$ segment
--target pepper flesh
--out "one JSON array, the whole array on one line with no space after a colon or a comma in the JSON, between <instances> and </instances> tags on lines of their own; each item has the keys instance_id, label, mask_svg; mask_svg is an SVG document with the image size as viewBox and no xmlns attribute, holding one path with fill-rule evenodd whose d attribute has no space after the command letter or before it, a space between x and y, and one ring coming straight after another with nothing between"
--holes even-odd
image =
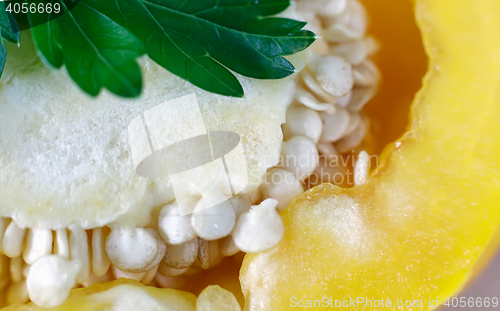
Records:
<instances>
[{"instance_id":1,"label":"pepper flesh","mask_svg":"<svg viewBox=\"0 0 500 311\"><path fill-rule=\"evenodd\" d=\"M403 137L386 148L380 158L380 164L366 184L348 190L325 184L298 196L282 215L286 230L284 240L275 248L264 253L246 256L240 275L247 310L291 310L295 304L327 298L340 301L364 299L362 303L344 307L358 310L373 309L368 301L390 300L394 307L400 301L423 301L418 310L434 309L436 302L443 304L446 298L458 292L478 269L498 240L496 232L500 224L500 163L497 158L500 153L500 39L499 1L494 0L477 2L448 0L417 0L416 15L430 63L430 69L411 108L411 127Z\"/></svg>"}]
</instances>

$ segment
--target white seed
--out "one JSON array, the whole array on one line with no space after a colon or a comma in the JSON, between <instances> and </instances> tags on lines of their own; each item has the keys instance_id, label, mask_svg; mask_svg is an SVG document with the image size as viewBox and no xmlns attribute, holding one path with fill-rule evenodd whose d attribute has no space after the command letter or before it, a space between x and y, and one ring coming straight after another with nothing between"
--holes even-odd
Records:
<instances>
[{"instance_id":1,"label":"white seed","mask_svg":"<svg viewBox=\"0 0 500 311\"><path fill-rule=\"evenodd\" d=\"M158 244L155 237L149 232L143 228L137 228L133 229L122 227L113 227L106 240L106 253L113 266L121 270L136 273L146 272L149 264L156 258L158 251Z\"/></svg>"},{"instance_id":2,"label":"white seed","mask_svg":"<svg viewBox=\"0 0 500 311\"><path fill-rule=\"evenodd\" d=\"M183 287L187 282L187 278L178 276L177 277L173 277L165 276L159 273L155 276L155 280L159 287L164 288L178 289L182 289Z\"/></svg>"},{"instance_id":3,"label":"white seed","mask_svg":"<svg viewBox=\"0 0 500 311\"><path fill-rule=\"evenodd\" d=\"M316 54L321 56L328 55L330 47L329 46L328 42L324 39L320 37L318 37L316 41L311 45L309 49ZM303 29L310 28L307 30L310 30L314 32L319 34L321 30L315 30L311 29L314 27L307 27L307 26Z\"/></svg>"},{"instance_id":4,"label":"white seed","mask_svg":"<svg viewBox=\"0 0 500 311\"><path fill-rule=\"evenodd\" d=\"M159 264L158 264L150 270L146 272L144 276L141 280L141 283L148 285L153 281L157 273L159 266Z\"/></svg>"},{"instance_id":5,"label":"white seed","mask_svg":"<svg viewBox=\"0 0 500 311\"><path fill-rule=\"evenodd\" d=\"M250 206L254 204L260 203L260 202L262 199L262 194L260 190L260 189L255 190L257 191L252 192L250 198L251 204ZM238 218L239 216L238 211L233 202L233 207L235 207L235 211ZM244 210L246 211L250 208L249 206L247 210Z\"/></svg>"},{"instance_id":6,"label":"white seed","mask_svg":"<svg viewBox=\"0 0 500 311\"><path fill-rule=\"evenodd\" d=\"M21 255L23 248L23 243L26 233L26 229L22 229L18 227L16 222L13 219L8 226L5 232L3 240L3 248L5 255L11 258L17 257Z\"/></svg>"},{"instance_id":7,"label":"white seed","mask_svg":"<svg viewBox=\"0 0 500 311\"><path fill-rule=\"evenodd\" d=\"M163 258L163 262L169 266L178 269L182 269L187 268L197 259L199 246L198 245L198 240L200 240L196 238L192 240L178 245L172 245L168 246L167 252Z\"/></svg>"},{"instance_id":8,"label":"white seed","mask_svg":"<svg viewBox=\"0 0 500 311\"><path fill-rule=\"evenodd\" d=\"M377 67L372 61L368 60L364 60L364 61L354 67L353 73L354 81L354 85L361 87L369 87L377 84L380 78L380 74Z\"/></svg>"},{"instance_id":9,"label":"white seed","mask_svg":"<svg viewBox=\"0 0 500 311\"><path fill-rule=\"evenodd\" d=\"M0 255L3 254L4 254L3 247L3 238L9 224L9 219L2 217L0 217Z\"/></svg>"},{"instance_id":10,"label":"white seed","mask_svg":"<svg viewBox=\"0 0 500 311\"><path fill-rule=\"evenodd\" d=\"M332 143L325 143L321 142L317 144L317 148L320 155L320 162L322 157L324 157L329 160L333 160L338 159L339 155L338 151L335 148Z\"/></svg>"},{"instance_id":11,"label":"white seed","mask_svg":"<svg viewBox=\"0 0 500 311\"><path fill-rule=\"evenodd\" d=\"M140 272L136 273L122 270L114 266L112 266L111 269L113 275L116 279L123 278L132 279L140 282L144 277L146 274L146 272Z\"/></svg>"},{"instance_id":12,"label":"white seed","mask_svg":"<svg viewBox=\"0 0 500 311\"><path fill-rule=\"evenodd\" d=\"M334 24L326 29L322 29L319 35L326 40L332 42L344 42L348 41L362 38L363 34L361 32L353 30L348 27L344 25Z\"/></svg>"},{"instance_id":13,"label":"white seed","mask_svg":"<svg viewBox=\"0 0 500 311\"><path fill-rule=\"evenodd\" d=\"M166 253L167 247L166 243L162 240L160 236L156 230L151 228L146 228L146 229L149 233L155 237L158 247L158 251L156 256L150 264L146 267L145 268L148 272L155 267L157 267L164 257Z\"/></svg>"},{"instance_id":14,"label":"white seed","mask_svg":"<svg viewBox=\"0 0 500 311\"><path fill-rule=\"evenodd\" d=\"M333 103L321 103L310 93L302 89L297 89L294 95L295 100L300 103L309 108L316 111L324 111L328 113L334 113L335 109L335 107Z\"/></svg>"},{"instance_id":15,"label":"white seed","mask_svg":"<svg viewBox=\"0 0 500 311\"><path fill-rule=\"evenodd\" d=\"M316 1L316 10L318 14L323 16L328 17L336 16L342 13L346 10L348 1L346 0L324 0L322 1Z\"/></svg>"},{"instance_id":16,"label":"white seed","mask_svg":"<svg viewBox=\"0 0 500 311\"><path fill-rule=\"evenodd\" d=\"M208 269L216 265L222 261L223 257L219 251L218 245L218 241L207 241L200 238L199 245L198 261L202 269Z\"/></svg>"},{"instance_id":17,"label":"white seed","mask_svg":"<svg viewBox=\"0 0 500 311\"><path fill-rule=\"evenodd\" d=\"M185 273L188 268L178 269L171 267L167 265L163 262L162 261L159 265L158 269L158 273L162 274L164 276L168 277L172 277L179 276Z\"/></svg>"},{"instance_id":18,"label":"white seed","mask_svg":"<svg viewBox=\"0 0 500 311\"><path fill-rule=\"evenodd\" d=\"M370 100L375 96L377 90L377 86L373 86L371 87L365 88L361 88L355 87L352 92L352 98L346 108L350 111L355 112L359 112L366 104Z\"/></svg>"},{"instance_id":19,"label":"white seed","mask_svg":"<svg viewBox=\"0 0 500 311\"><path fill-rule=\"evenodd\" d=\"M368 56L371 56L377 53L380 48L380 46L376 39L371 36L368 36L364 38L364 43L366 47Z\"/></svg>"},{"instance_id":20,"label":"white seed","mask_svg":"<svg viewBox=\"0 0 500 311\"><path fill-rule=\"evenodd\" d=\"M325 91L318 82L312 75L309 70L305 69L300 72L299 74L305 84L314 94L320 98L326 103L335 104L336 98ZM306 96L306 98L310 98L302 93L298 93L295 97L300 103L301 101L299 100L300 96ZM323 104L324 108L328 108L327 104ZM311 107L310 108L318 111L322 111ZM301 90L300 88L295 92L300 92ZM315 100L313 96L311 100Z\"/></svg>"},{"instance_id":21,"label":"white seed","mask_svg":"<svg viewBox=\"0 0 500 311\"><path fill-rule=\"evenodd\" d=\"M350 134L358 127L360 122L362 122L362 120L360 114L357 112L349 112L349 116L350 116L349 120L349 124L346 131L345 130L344 136L346 136Z\"/></svg>"},{"instance_id":22,"label":"white seed","mask_svg":"<svg viewBox=\"0 0 500 311\"><path fill-rule=\"evenodd\" d=\"M339 97L337 99L336 104L339 106L346 108L350 102L353 94L353 92L351 89L345 96Z\"/></svg>"},{"instance_id":23,"label":"white seed","mask_svg":"<svg viewBox=\"0 0 500 311\"><path fill-rule=\"evenodd\" d=\"M303 15L304 20L311 22L311 20L314 20L316 14L325 17L333 17L343 13L346 9L348 0L316 0L312 1L298 1L296 10ZM298 19L302 17L300 16L294 17Z\"/></svg>"},{"instance_id":24,"label":"white seed","mask_svg":"<svg viewBox=\"0 0 500 311\"><path fill-rule=\"evenodd\" d=\"M219 240L215 240L217 241L210 241L209 244L209 253L210 263L210 267L213 267L219 264L224 258L219 250Z\"/></svg>"},{"instance_id":25,"label":"white seed","mask_svg":"<svg viewBox=\"0 0 500 311\"><path fill-rule=\"evenodd\" d=\"M260 187L261 190L265 199L271 198L277 200L278 204L276 208L279 213L288 207L293 199L294 198L304 192L301 182L297 180L294 174L279 168L271 168L266 174L264 182Z\"/></svg>"},{"instance_id":26,"label":"white seed","mask_svg":"<svg viewBox=\"0 0 500 311\"><path fill-rule=\"evenodd\" d=\"M95 276L99 277L105 275L108 270L110 266L110 262L106 254L105 243L107 235L107 232L104 232L105 228L94 228L92 231L92 269Z\"/></svg>"},{"instance_id":27,"label":"white seed","mask_svg":"<svg viewBox=\"0 0 500 311\"><path fill-rule=\"evenodd\" d=\"M348 128L350 120L349 114L347 110L341 107L337 107L337 110L334 115L323 113L320 114L323 121L323 132L321 136L320 141L325 142L334 142L338 140L343 137Z\"/></svg>"},{"instance_id":28,"label":"white seed","mask_svg":"<svg viewBox=\"0 0 500 311\"><path fill-rule=\"evenodd\" d=\"M335 145L335 146L340 153L344 153L349 151L351 150L360 144L363 140L366 134L367 127L366 122L366 120L362 119L357 128L350 134L338 141Z\"/></svg>"},{"instance_id":29,"label":"white seed","mask_svg":"<svg viewBox=\"0 0 500 311\"><path fill-rule=\"evenodd\" d=\"M287 111L286 118L286 122L283 126L284 139L287 140L295 136L303 136L309 138L312 142L317 143L321 135L323 126L321 118L317 112L313 110L306 107L290 107Z\"/></svg>"},{"instance_id":30,"label":"white seed","mask_svg":"<svg viewBox=\"0 0 500 311\"><path fill-rule=\"evenodd\" d=\"M235 211L231 203L224 195L221 191L214 189L201 198L195 207L195 211L191 217L191 225L198 236L206 240L215 240L226 236L231 232L234 227L236 218Z\"/></svg>"},{"instance_id":31,"label":"white seed","mask_svg":"<svg viewBox=\"0 0 500 311\"><path fill-rule=\"evenodd\" d=\"M355 185L359 185L366 182L366 181L368 177L368 170L370 158L368 154L364 151L361 151L355 164L354 169L354 183Z\"/></svg>"},{"instance_id":32,"label":"white seed","mask_svg":"<svg viewBox=\"0 0 500 311\"><path fill-rule=\"evenodd\" d=\"M24 304L28 302L29 300L28 292L26 284L26 280L21 282L15 283L11 283L7 291L7 298L6 300L8 305L17 303L18 304Z\"/></svg>"},{"instance_id":33,"label":"white seed","mask_svg":"<svg viewBox=\"0 0 500 311\"><path fill-rule=\"evenodd\" d=\"M60 256L65 259L70 259L70 255L69 242L68 233L66 229L57 229L55 232L54 249L54 253Z\"/></svg>"},{"instance_id":34,"label":"white seed","mask_svg":"<svg viewBox=\"0 0 500 311\"><path fill-rule=\"evenodd\" d=\"M296 4L295 12L292 11L291 13L296 13L300 12L301 16L302 14L303 19L309 21L309 24L305 26L309 28L311 28L310 24L314 24L312 26L316 25L320 22L316 20L317 18L317 6L318 6L315 1L293 1L292 3ZM287 15L283 17L287 17L289 18L292 17ZM288 12L288 9L287 11L284 12Z\"/></svg>"},{"instance_id":35,"label":"white seed","mask_svg":"<svg viewBox=\"0 0 500 311\"><path fill-rule=\"evenodd\" d=\"M160 214L158 218L158 231L163 240L168 244L171 245L181 244L190 240L191 240L197 236L193 229L191 225L191 215L187 215L181 216L180 213L179 208L176 201L166 205L161 209Z\"/></svg>"},{"instance_id":36,"label":"white seed","mask_svg":"<svg viewBox=\"0 0 500 311\"><path fill-rule=\"evenodd\" d=\"M23 267L22 271L22 275L24 279L26 279L28 274L29 274L29 271L31 266L26 264Z\"/></svg>"},{"instance_id":37,"label":"white seed","mask_svg":"<svg viewBox=\"0 0 500 311\"><path fill-rule=\"evenodd\" d=\"M314 170L318 163L318 158L319 156L315 144L305 137L297 136L283 143L281 152L283 168L296 176L299 181L305 180Z\"/></svg>"},{"instance_id":38,"label":"white seed","mask_svg":"<svg viewBox=\"0 0 500 311\"><path fill-rule=\"evenodd\" d=\"M15 283L21 282L23 279L23 273L22 275L24 263L22 256L17 256L19 257L12 258L10 261L10 273L12 281Z\"/></svg>"},{"instance_id":39,"label":"white seed","mask_svg":"<svg viewBox=\"0 0 500 311\"><path fill-rule=\"evenodd\" d=\"M324 57L318 57L311 62L310 66L312 70L316 72L316 79L324 90L328 93L336 97L344 96L352 89L354 81L352 69L351 65L342 58L337 56L326 56Z\"/></svg>"},{"instance_id":40,"label":"white seed","mask_svg":"<svg viewBox=\"0 0 500 311\"><path fill-rule=\"evenodd\" d=\"M222 288L217 285L212 285L205 288L200 294L196 301L196 311L215 311L213 310L222 311L241 311L241 308L238 302L232 293Z\"/></svg>"},{"instance_id":41,"label":"white seed","mask_svg":"<svg viewBox=\"0 0 500 311\"><path fill-rule=\"evenodd\" d=\"M27 279L27 290L29 294L29 298L37 305L44 308L50 308L58 306L65 301L75 284L75 280L81 268L78 262L74 261L69 261L57 255L49 255L41 258L34 263L30 269Z\"/></svg>"},{"instance_id":42,"label":"white seed","mask_svg":"<svg viewBox=\"0 0 500 311\"><path fill-rule=\"evenodd\" d=\"M348 62L354 65L361 63L367 56L368 52L367 47L364 40L361 39L350 42L343 43L333 47L330 52L335 55L344 58Z\"/></svg>"},{"instance_id":43,"label":"white seed","mask_svg":"<svg viewBox=\"0 0 500 311\"><path fill-rule=\"evenodd\" d=\"M233 207L235 211L236 218L243 213L249 210L252 205L253 200L260 201L262 196L260 190L257 190L251 194L240 194L236 196L229 199L229 200ZM253 195L253 199L252 201L252 197Z\"/></svg>"},{"instance_id":44,"label":"white seed","mask_svg":"<svg viewBox=\"0 0 500 311\"><path fill-rule=\"evenodd\" d=\"M367 22L366 13L363 6L357 1L352 0L348 1L346 9L340 15L333 18L327 19L327 29L321 33L322 37L329 41L338 42L344 42L362 38L365 35L367 27Z\"/></svg>"},{"instance_id":45,"label":"white seed","mask_svg":"<svg viewBox=\"0 0 500 311\"><path fill-rule=\"evenodd\" d=\"M76 283L82 284L88 277L90 273L91 269L90 257L89 250L88 239L86 231L79 226L73 225L68 228L70 233L69 240L71 260L75 261L79 264L80 268L76 277Z\"/></svg>"},{"instance_id":46,"label":"white seed","mask_svg":"<svg viewBox=\"0 0 500 311\"><path fill-rule=\"evenodd\" d=\"M96 284L100 284L108 282L113 280L111 273L104 273L106 274L100 276L96 276L92 271L89 276L85 282L83 282L82 286L84 287L88 287Z\"/></svg>"},{"instance_id":47,"label":"white seed","mask_svg":"<svg viewBox=\"0 0 500 311\"><path fill-rule=\"evenodd\" d=\"M210 266L210 254L209 241L203 240L204 239L199 239L199 249L198 258L200 265L202 269L208 269Z\"/></svg>"},{"instance_id":48,"label":"white seed","mask_svg":"<svg viewBox=\"0 0 500 311\"><path fill-rule=\"evenodd\" d=\"M28 265L32 265L35 261L42 257L50 254L52 250L52 246L53 238L52 231L48 229L28 229L27 234L23 255L24 260Z\"/></svg>"},{"instance_id":49,"label":"white seed","mask_svg":"<svg viewBox=\"0 0 500 311\"><path fill-rule=\"evenodd\" d=\"M97 284L101 284L116 280L116 279L111 268L113 267L111 265L110 268L107 273L99 277L97 276L96 276L92 271L86 281L82 284L80 284L84 287L87 287L92 286ZM75 286L78 287L80 286Z\"/></svg>"},{"instance_id":50,"label":"white seed","mask_svg":"<svg viewBox=\"0 0 500 311\"><path fill-rule=\"evenodd\" d=\"M232 234L235 243L238 248L247 253L255 253L264 251L273 247L279 243L283 237L284 233L284 224L276 209L278 202L273 199L267 199L259 205L252 207L250 211L240 216L234 229Z\"/></svg>"},{"instance_id":51,"label":"white seed","mask_svg":"<svg viewBox=\"0 0 500 311\"><path fill-rule=\"evenodd\" d=\"M219 240L219 250L221 254L222 255L227 257L232 256L240 252L240 250L236 245L232 236L231 235Z\"/></svg>"}]
</instances>

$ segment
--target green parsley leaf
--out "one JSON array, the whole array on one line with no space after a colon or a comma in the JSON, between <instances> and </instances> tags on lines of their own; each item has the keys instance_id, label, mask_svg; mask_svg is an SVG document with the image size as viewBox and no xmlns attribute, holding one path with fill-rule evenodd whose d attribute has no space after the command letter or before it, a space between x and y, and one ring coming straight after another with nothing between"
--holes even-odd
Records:
<instances>
[{"instance_id":1,"label":"green parsley leaf","mask_svg":"<svg viewBox=\"0 0 500 311\"><path fill-rule=\"evenodd\" d=\"M7 12L4 4L0 4L0 37L12 43L18 43L20 39L20 33L16 22L14 18L11 13Z\"/></svg>"},{"instance_id":2,"label":"green parsley leaf","mask_svg":"<svg viewBox=\"0 0 500 311\"><path fill-rule=\"evenodd\" d=\"M17 24L14 18L10 13L6 11L6 6L0 4L0 38L8 41L12 43L19 43L20 37L19 29L17 28ZM2 40L0 40L0 76L2 75L6 60L7 54L5 46Z\"/></svg>"},{"instance_id":3,"label":"green parsley leaf","mask_svg":"<svg viewBox=\"0 0 500 311\"><path fill-rule=\"evenodd\" d=\"M61 15L62 11L58 14L53 9L50 13L46 12L43 14L29 14L29 20L32 25L39 25L32 28L32 32L34 43L46 62L55 68L60 68L64 63L64 56L55 36L61 32L58 21L48 22L55 19L57 15ZM34 3L39 4L47 1L38 1ZM52 5L56 3L56 1L49 1Z\"/></svg>"},{"instance_id":4,"label":"green parsley leaf","mask_svg":"<svg viewBox=\"0 0 500 311\"><path fill-rule=\"evenodd\" d=\"M314 42L315 37L312 32L300 30L306 24L283 18L262 18L266 16L279 13L290 5L288 0L169 0L139 0L119 1L107 0L101 1L93 0L97 9L126 27L145 43L147 54L161 66L205 90L231 96L243 96L243 91L239 82L228 69L248 77L260 79L280 79L288 76L295 72L294 66L283 57L301 51Z\"/></svg>"},{"instance_id":5,"label":"green parsley leaf","mask_svg":"<svg viewBox=\"0 0 500 311\"><path fill-rule=\"evenodd\" d=\"M313 32L302 30L306 23L284 18L268 17L286 9L291 4L289 0L82 0L71 10L55 20L45 15L46 24L32 28L37 46L48 62L58 68L64 63L73 79L86 91L93 95L97 94L102 86L121 96L134 96L127 83L117 83L112 90L109 85L118 75L107 74L105 78L106 84L99 78L102 74L103 64L99 63L100 72L91 66L91 60L104 56L108 63L125 77L124 81L133 81L133 70L120 71L131 68L142 48L150 58L169 71L207 91L223 95L242 97L244 93L241 85L232 71L248 77L260 79L281 79L295 72L293 65L283 57L303 50L315 41ZM110 39L114 35L120 42ZM83 72L79 77L75 72ZM99 40L102 36L110 38Z\"/></svg>"},{"instance_id":6,"label":"green parsley leaf","mask_svg":"<svg viewBox=\"0 0 500 311\"><path fill-rule=\"evenodd\" d=\"M82 1L71 10L67 10L65 2L59 2L66 12L52 21L49 13L42 14L38 13L29 15L30 20L40 25L32 28L33 36L37 47L48 63L57 68L64 64L70 76L84 91L93 96L97 96L103 87L118 95L126 97L134 97L140 94L142 87L142 79L140 69L135 59L144 54L144 46L134 35L124 28ZM48 21L40 24L40 17ZM38 1L42 4L47 1Z\"/></svg>"},{"instance_id":7,"label":"green parsley leaf","mask_svg":"<svg viewBox=\"0 0 500 311\"><path fill-rule=\"evenodd\" d=\"M6 59L7 55L5 46L3 42L3 41L0 40L0 76L2 75L4 67L5 67Z\"/></svg>"}]
</instances>

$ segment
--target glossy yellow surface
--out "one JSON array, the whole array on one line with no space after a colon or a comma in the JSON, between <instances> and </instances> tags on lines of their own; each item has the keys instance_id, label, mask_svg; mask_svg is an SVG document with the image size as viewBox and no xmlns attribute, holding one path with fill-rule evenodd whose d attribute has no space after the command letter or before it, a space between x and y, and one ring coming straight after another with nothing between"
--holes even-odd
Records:
<instances>
[{"instance_id":1,"label":"glossy yellow surface","mask_svg":"<svg viewBox=\"0 0 500 311\"><path fill-rule=\"evenodd\" d=\"M382 78L379 89L375 97L369 102L364 111L369 117L371 125L370 131L371 135L363 148L371 154L379 154L385 146L399 138L406 131L409 124L409 110L415 95L422 86L422 80L428 69L428 59L425 53L421 35L416 23L414 15L414 6L412 0L363 0L362 2L368 12L369 22L368 33L374 37L379 43L380 48L373 58L377 66L381 70Z\"/></svg>"},{"instance_id":2,"label":"glossy yellow surface","mask_svg":"<svg viewBox=\"0 0 500 311\"><path fill-rule=\"evenodd\" d=\"M412 106L410 131L395 143L388 146L380 157L381 164L365 184L351 189L343 189L327 185L317 187L297 198L289 209L282 214L286 228L285 238L277 248L257 255L246 255L240 277L246 301L246 310L286 310L309 303L343 303L346 310L381 310L380 303L388 304L388 298L394 308L399 302L414 305L403 309L430 310L461 289L496 242L495 234L500 224L500 31L500 2L496 0L416 0L416 15L430 63L430 70ZM318 306L307 310L326 310Z\"/></svg>"}]
</instances>

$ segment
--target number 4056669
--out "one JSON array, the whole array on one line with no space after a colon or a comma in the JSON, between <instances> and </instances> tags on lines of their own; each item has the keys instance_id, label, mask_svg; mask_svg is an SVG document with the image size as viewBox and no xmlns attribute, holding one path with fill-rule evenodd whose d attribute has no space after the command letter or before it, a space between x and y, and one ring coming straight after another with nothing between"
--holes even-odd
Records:
<instances>
[{"instance_id":1,"label":"number 4056669","mask_svg":"<svg viewBox=\"0 0 500 311\"><path fill-rule=\"evenodd\" d=\"M499 302L497 297L451 297L446 299L443 305L449 307L486 307L486 308L490 307L495 308L499 306Z\"/></svg>"},{"instance_id":2,"label":"number 4056669","mask_svg":"<svg viewBox=\"0 0 500 311\"><path fill-rule=\"evenodd\" d=\"M6 8L6 11L10 13L30 13L34 14L39 13L59 13L61 10L61 5L58 3L53 4L51 3L38 3L40 4L32 3L9 3Z\"/></svg>"}]
</instances>

